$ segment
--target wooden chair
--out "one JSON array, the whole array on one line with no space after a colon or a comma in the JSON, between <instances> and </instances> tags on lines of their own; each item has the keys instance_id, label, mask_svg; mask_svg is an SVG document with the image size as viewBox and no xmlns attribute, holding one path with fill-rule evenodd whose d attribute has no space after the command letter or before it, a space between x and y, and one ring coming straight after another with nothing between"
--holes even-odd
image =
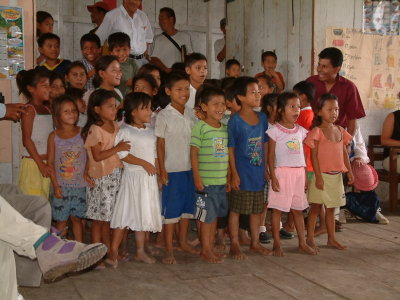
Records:
<instances>
[{"instance_id":1,"label":"wooden chair","mask_svg":"<svg viewBox=\"0 0 400 300\"><path fill-rule=\"evenodd\" d=\"M400 147L386 147L389 148L390 153L389 155L390 159L389 163L390 167L390 171L387 171L382 168L376 168L378 175L380 181L389 182L389 190L390 210L394 211L397 206L400 202L400 199L398 199L398 184L400 181L400 174L397 173L397 158L400 153ZM370 163L375 169L374 163L378 161L384 161L384 155L383 151L385 147L381 145L381 135L370 135L368 139L368 147L367 145L369 160L370 158Z\"/></svg>"}]
</instances>

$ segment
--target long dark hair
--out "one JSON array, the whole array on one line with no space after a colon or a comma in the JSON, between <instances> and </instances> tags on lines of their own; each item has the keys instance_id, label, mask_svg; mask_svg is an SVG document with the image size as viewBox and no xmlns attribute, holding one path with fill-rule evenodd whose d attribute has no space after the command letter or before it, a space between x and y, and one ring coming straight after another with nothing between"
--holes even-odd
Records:
<instances>
[{"instance_id":1,"label":"long dark hair","mask_svg":"<svg viewBox=\"0 0 400 300\"><path fill-rule=\"evenodd\" d=\"M113 91L111 91L103 89L97 89L90 95L88 104L87 109L87 122L83 128L81 132L81 134L84 140L85 140L88 134L89 130L92 125L96 125L100 126L104 124L101 118L95 111L95 107L98 107L104 104L108 99L113 98L117 98L117 94Z\"/></svg>"},{"instance_id":2,"label":"long dark hair","mask_svg":"<svg viewBox=\"0 0 400 300\"><path fill-rule=\"evenodd\" d=\"M322 118L319 116L318 115L319 112L323 107L326 101L332 101L330 100L338 101L338 100L337 96L333 94L327 93L328 94L324 94L318 99L317 104L314 111L314 117L310 129L320 126L322 123Z\"/></svg>"},{"instance_id":3,"label":"long dark hair","mask_svg":"<svg viewBox=\"0 0 400 300\"><path fill-rule=\"evenodd\" d=\"M104 55L106 56L101 56L96 62L95 66L95 70L96 72L93 78L93 84L96 88L100 86L102 82L102 79L99 74L100 71L105 71L113 61L118 61L117 57L112 55Z\"/></svg>"},{"instance_id":4,"label":"long dark hair","mask_svg":"<svg viewBox=\"0 0 400 300\"><path fill-rule=\"evenodd\" d=\"M19 90L19 94L23 94L28 100L32 100L32 96L28 89L28 86L35 87L41 80L46 78L50 78L51 73L49 71L41 69L32 69L28 70L22 70L17 74L16 78L16 82Z\"/></svg>"},{"instance_id":5,"label":"long dark hair","mask_svg":"<svg viewBox=\"0 0 400 300\"><path fill-rule=\"evenodd\" d=\"M145 93L141 92L134 92L127 94L124 99L125 123L130 124L134 123L134 120L132 116L132 111L148 106L152 101L151 97Z\"/></svg>"},{"instance_id":6,"label":"long dark hair","mask_svg":"<svg viewBox=\"0 0 400 300\"><path fill-rule=\"evenodd\" d=\"M75 125L78 123L79 117L79 111L76 102L68 95L62 95L55 100L53 104L53 115L55 127L58 128L60 127L60 120L61 110L64 103L71 102L75 107L78 115Z\"/></svg>"}]
</instances>

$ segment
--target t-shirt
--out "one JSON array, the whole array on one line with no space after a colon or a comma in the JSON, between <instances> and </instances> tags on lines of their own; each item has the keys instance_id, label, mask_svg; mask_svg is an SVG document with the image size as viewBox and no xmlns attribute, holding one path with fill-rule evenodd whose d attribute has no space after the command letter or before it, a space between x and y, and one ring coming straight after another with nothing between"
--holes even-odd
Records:
<instances>
[{"instance_id":1,"label":"t-shirt","mask_svg":"<svg viewBox=\"0 0 400 300\"><path fill-rule=\"evenodd\" d=\"M107 175L111 174L115 168L122 168L122 164L116 153L113 155L101 161L95 161L92 154L91 147L101 144L101 151L111 149L114 145L115 138L118 131L118 126L114 121L114 127L115 129L113 133L106 131L99 126L95 125L92 125L89 130L88 135L85 142L85 147L87 151L88 157L88 161L89 165L88 172L89 176L93 178L100 178Z\"/></svg>"},{"instance_id":2,"label":"t-shirt","mask_svg":"<svg viewBox=\"0 0 400 300\"><path fill-rule=\"evenodd\" d=\"M181 53L173 43L166 37L162 33L155 36L151 53L151 56L159 58L163 63L166 67L171 68L172 65L177 62L182 62ZM172 37L176 41L179 46L185 45L187 53L191 53L193 52L191 39L190 35L186 32L182 31L177 31Z\"/></svg>"},{"instance_id":3,"label":"t-shirt","mask_svg":"<svg viewBox=\"0 0 400 300\"><path fill-rule=\"evenodd\" d=\"M338 75L336 81L336 82L329 92L329 93L336 95L338 97L339 111L339 116L336 124L345 128L347 127L347 121L350 120L357 119L365 117L365 113L358 90L354 83L347 79L343 77ZM311 104L314 109L315 109L318 100L323 94L328 93L326 89L325 83L319 79L318 75L315 75L308 78L307 81L313 83L315 87L315 91L314 100Z\"/></svg>"},{"instance_id":4,"label":"t-shirt","mask_svg":"<svg viewBox=\"0 0 400 300\"><path fill-rule=\"evenodd\" d=\"M343 152L343 146L348 144L352 139L352 137L346 130L339 126L337 126L340 130L342 137L339 142L334 142L327 139L324 134L322 130L318 127L313 128L309 133L306 138L304 142L306 144L312 149L315 147L315 141L319 141L318 148L318 154L317 158L319 163L320 170L325 173L330 172L346 172L348 171L344 163Z\"/></svg>"},{"instance_id":5,"label":"t-shirt","mask_svg":"<svg viewBox=\"0 0 400 300\"><path fill-rule=\"evenodd\" d=\"M228 147L234 148L234 152L236 168L240 178L240 189L248 191L260 191L264 189L265 181L265 143L269 140L266 132L268 128L268 121L265 114L259 112L258 114L259 122L255 125L250 125L242 119L239 113L234 114L230 119L228 123Z\"/></svg>"},{"instance_id":6,"label":"t-shirt","mask_svg":"<svg viewBox=\"0 0 400 300\"><path fill-rule=\"evenodd\" d=\"M186 106L187 106L193 109L195 105L195 96L197 91L190 83L190 95L188 101L187 100Z\"/></svg>"},{"instance_id":7,"label":"t-shirt","mask_svg":"<svg viewBox=\"0 0 400 300\"><path fill-rule=\"evenodd\" d=\"M229 163L228 138L227 126L223 124L218 128L213 127L201 120L202 121L197 122L192 130L192 136L190 145L199 148L198 158L199 166L199 173L204 185L225 185L227 181L227 175Z\"/></svg>"},{"instance_id":8,"label":"t-shirt","mask_svg":"<svg viewBox=\"0 0 400 300\"><path fill-rule=\"evenodd\" d=\"M310 106L301 109L300 114L297 120L297 124L298 124L308 130L310 130L314 116L314 112ZM306 145L304 145L304 151L306 155L307 168L307 172L308 171L312 172L313 171L311 159L311 149Z\"/></svg>"},{"instance_id":9,"label":"t-shirt","mask_svg":"<svg viewBox=\"0 0 400 300\"><path fill-rule=\"evenodd\" d=\"M137 64L136 63L134 59L129 57L125 62L121 63L120 62L120 66L122 74L120 85L119 84L118 88L124 97L128 92L130 92L132 88L127 86L126 85L127 80L132 79L136 74L138 70Z\"/></svg>"},{"instance_id":10,"label":"t-shirt","mask_svg":"<svg viewBox=\"0 0 400 300\"><path fill-rule=\"evenodd\" d=\"M57 73L63 77L65 76L67 67L71 64L71 61L69 60L64 59L60 59L60 62L56 65L52 67L48 66L46 62L45 62L40 66L36 67L36 68L44 70L53 71Z\"/></svg>"},{"instance_id":11,"label":"t-shirt","mask_svg":"<svg viewBox=\"0 0 400 300\"><path fill-rule=\"evenodd\" d=\"M283 126L277 123L266 131L270 138L276 142L275 155L275 167L305 167L306 165L303 148L303 141L307 134L307 130L301 126L295 124L295 126L292 130Z\"/></svg>"},{"instance_id":12,"label":"t-shirt","mask_svg":"<svg viewBox=\"0 0 400 300\"><path fill-rule=\"evenodd\" d=\"M158 113L155 124L155 136L165 139L165 159L164 163L167 172L179 172L191 170L190 151L191 132L196 120L192 109L187 106L186 107L183 115L170 104L168 104L165 108Z\"/></svg>"}]
</instances>

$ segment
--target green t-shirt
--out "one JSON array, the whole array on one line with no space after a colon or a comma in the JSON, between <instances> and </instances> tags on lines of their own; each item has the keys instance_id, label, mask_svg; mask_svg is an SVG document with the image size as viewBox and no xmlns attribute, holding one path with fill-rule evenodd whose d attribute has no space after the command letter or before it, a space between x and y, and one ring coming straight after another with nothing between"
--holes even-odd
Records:
<instances>
[{"instance_id":1,"label":"green t-shirt","mask_svg":"<svg viewBox=\"0 0 400 300\"><path fill-rule=\"evenodd\" d=\"M120 66L122 74L120 86L118 87L122 94L124 96L132 90L132 87L130 87L126 86L126 84L127 80L131 79L137 74L138 68L134 59L129 57L125 62L120 64Z\"/></svg>"},{"instance_id":2,"label":"green t-shirt","mask_svg":"<svg viewBox=\"0 0 400 300\"><path fill-rule=\"evenodd\" d=\"M190 145L199 148L198 160L199 162L199 172L204 185L225 185L227 182L227 175L229 163L228 146L228 134L226 125L222 124L220 128L215 128L202 121L198 121L192 129L192 136Z\"/></svg>"}]
</instances>

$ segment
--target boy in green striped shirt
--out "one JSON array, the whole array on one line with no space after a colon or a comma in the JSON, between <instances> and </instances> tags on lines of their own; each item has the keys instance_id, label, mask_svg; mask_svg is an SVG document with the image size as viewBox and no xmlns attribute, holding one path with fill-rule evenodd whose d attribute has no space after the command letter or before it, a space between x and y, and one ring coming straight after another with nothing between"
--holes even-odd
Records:
<instances>
[{"instance_id":1,"label":"boy in green striped shirt","mask_svg":"<svg viewBox=\"0 0 400 300\"><path fill-rule=\"evenodd\" d=\"M223 262L223 258L214 251L214 235L216 231L217 221L217 217L223 217L227 215L228 207L226 192L229 188L227 179L229 166L228 137L227 126L220 122L226 110L225 99L223 91L212 86L203 85L198 92L197 96L202 110L205 116L204 120L198 121L192 130L191 145L191 161L194 178L194 182L196 189L196 207L195 218L200 221L200 236L202 248L200 258L211 263L219 263Z\"/></svg>"}]
</instances>

